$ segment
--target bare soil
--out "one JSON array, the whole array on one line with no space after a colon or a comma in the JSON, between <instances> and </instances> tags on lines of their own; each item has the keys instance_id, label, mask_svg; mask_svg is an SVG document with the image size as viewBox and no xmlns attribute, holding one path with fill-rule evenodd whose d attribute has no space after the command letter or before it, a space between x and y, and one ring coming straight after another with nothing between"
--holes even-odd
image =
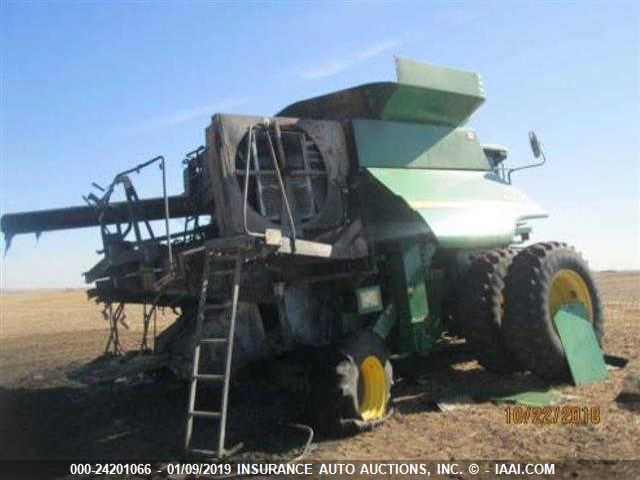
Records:
<instances>
[{"instance_id":1,"label":"bare soil","mask_svg":"<svg viewBox=\"0 0 640 480\"><path fill-rule=\"evenodd\" d=\"M77 373L89 362L103 354L108 329L99 307L87 299L83 290L37 290L1 293L0 305L0 459L32 458L168 459L180 457L186 406L186 385L163 373L98 385L79 382ZM317 440L309 454L310 458L331 460L424 459L508 459L513 460L640 459L640 413L622 407L615 400L627 375L640 375L640 340L638 333L640 314L640 272L598 273L599 286L605 303L606 329L604 341L605 353L629 359L625 368L612 370L609 380L588 386L559 386L555 389L571 397L562 404L600 408L601 422L582 425L559 425L507 424L504 406L489 402L465 404L444 413L435 408L436 401L473 391L496 389L515 391L546 387L529 375L495 375L485 371L473 359L464 342L453 339L431 358L398 367L395 392L395 413L381 428L349 438ZM287 424L298 421L305 407L304 402L258 379L249 371L240 376L234 387L231 408L230 443L244 441L243 456L253 458L286 459L296 454L307 437ZM123 341L131 350L138 347L141 333L141 309L129 307L127 320L131 330L123 332ZM215 432L205 427L197 441L211 443ZM169 312L158 320L159 331L174 319Z\"/></svg>"}]
</instances>

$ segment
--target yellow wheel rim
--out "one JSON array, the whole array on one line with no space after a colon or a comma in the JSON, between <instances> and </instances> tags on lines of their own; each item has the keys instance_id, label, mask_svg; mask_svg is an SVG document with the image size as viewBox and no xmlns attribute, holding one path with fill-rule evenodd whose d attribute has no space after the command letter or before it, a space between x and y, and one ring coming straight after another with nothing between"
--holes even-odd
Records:
<instances>
[{"instance_id":1,"label":"yellow wheel rim","mask_svg":"<svg viewBox=\"0 0 640 480\"><path fill-rule=\"evenodd\" d=\"M379 419L384 416L386 409L386 377L384 367L378 358L374 356L368 356L362 362L359 367L359 389L360 395L359 408L359 412L363 420L367 421Z\"/></svg>"},{"instance_id":2,"label":"yellow wheel rim","mask_svg":"<svg viewBox=\"0 0 640 480\"><path fill-rule=\"evenodd\" d=\"M566 269L561 269L556 273L552 279L549 295L548 304L550 315L553 318L562 305L580 303L584 308L590 320L593 321L593 308L590 294L587 285L581 275L572 270Z\"/></svg>"}]
</instances>

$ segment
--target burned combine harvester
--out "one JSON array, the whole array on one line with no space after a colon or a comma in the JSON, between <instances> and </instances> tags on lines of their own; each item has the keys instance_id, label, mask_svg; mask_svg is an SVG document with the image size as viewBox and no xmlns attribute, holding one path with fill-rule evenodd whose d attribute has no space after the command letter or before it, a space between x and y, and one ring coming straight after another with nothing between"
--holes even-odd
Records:
<instances>
[{"instance_id":1,"label":"burned combine harvester","mask_svg":"<svg viewBox=\"0 0 640 480\"><path fill-rule=\"evenodd\" d=\"M194 417L221 419L217 455L223 454L231 367L305 346L327 348L330 353L313 366L310 403L316 406L318 424L342 430L367 428L385 419L390 407L391 359L412 354L427 355L447 329L467 338L485 368L500 371L529 370L547 379L562 379L568 376L567 360L552 319L562 308L578 306L600 340L604 323L599 298L587 265L571 247L551 241L514 249L530 237L529 220L547 216L540 207L510 185L513 169L504 168L506 149L481 145L473 130L460 127L485 99L482 83L477 74L397 59L398 81L367 84L292 104L271 118L216 114L206 132L206 145L186 155L183 195L139 200L128 174L164 159L159 157L120 175L99 195L87 196L88 206L4 215L1 227L9 242L13 234L95 226L101 227L104 258L84 275L88 284L96 282L88 295L107 305L113 327L110 347L118 350L117 324L126 303L145 303L145 347L150 323L158 305L175 307L181 316L155 339L155 351L169 355L175 371L191 380L186 444L189 449ZM197 410L195 401L199 381L222 382L220 412ZM535 157L545 159L535 134L529 135ZM169 219L184 218L185 228L171 233ZM125 202L110 202L113 191L124 188ZM160 236L151 227L152 220L165 220ZM218 373L202 373L205 364Z\"/></svg>"}]
</instances>

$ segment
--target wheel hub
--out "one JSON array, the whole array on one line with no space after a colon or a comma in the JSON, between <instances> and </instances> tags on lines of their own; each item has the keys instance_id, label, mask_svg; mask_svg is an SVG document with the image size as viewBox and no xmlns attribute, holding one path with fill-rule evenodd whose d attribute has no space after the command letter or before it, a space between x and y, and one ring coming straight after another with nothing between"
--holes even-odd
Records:
<instances>
[{"instance_id":1,"label":"wheel hub","mask_svg":"<svg viewBox=\"0 0 640 480\"><path fill-rule=\"evenodd\" d=\"M562 305L580 303L584 308L590 321L593 321L593 309L590 292L583 278L577 272L567 269L561 269L556 273L552 279L549 295L548 306L551 317L553 318Z\"/></svg>"},{"instance_id":2,"label":"wheel hub","mask_svg":"<svg viewBox=\"0 0 640 480\"><path fill-rule=\"evenodd\" d=\"M375 420L383 417L386 410L386 377L384 367L378 358L372 355L365 358L361 363L359 367L359 390L360 394L359 409L359 413L365 421Z\"/></svg>"}]
</instances>

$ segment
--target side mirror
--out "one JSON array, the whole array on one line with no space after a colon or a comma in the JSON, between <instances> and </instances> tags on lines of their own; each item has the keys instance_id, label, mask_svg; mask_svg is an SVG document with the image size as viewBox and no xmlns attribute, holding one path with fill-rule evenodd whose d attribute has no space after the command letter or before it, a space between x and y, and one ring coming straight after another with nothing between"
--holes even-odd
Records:
<instances>
[{"instance_id":1,"label":"side mirror","mask_svg":"<svg viewBox=\"0 0 640 480\"><path fill-rule=\"evenodd\" d=\"M532 130L529 134L530 147L532 151L535 158L539 158L542 157L542 160L536 163L515 168L507 169L507 182L511 185L511 175L515 172L520 170L532 168L541 166L546 162L546 158L541 144L536 135Z\"/></svg>"},{"instance_id":2,"label":"side mirror","mask_svg":"<svg viewBox=\"0 0 640 480\"><path fill-rule=\"evenodd\" d=\"M539 158L542 154L542 148L540 143L535 132L531 131L529 133L529 138L531 149L535 158Z\"/></svg>"}]
</instances>

